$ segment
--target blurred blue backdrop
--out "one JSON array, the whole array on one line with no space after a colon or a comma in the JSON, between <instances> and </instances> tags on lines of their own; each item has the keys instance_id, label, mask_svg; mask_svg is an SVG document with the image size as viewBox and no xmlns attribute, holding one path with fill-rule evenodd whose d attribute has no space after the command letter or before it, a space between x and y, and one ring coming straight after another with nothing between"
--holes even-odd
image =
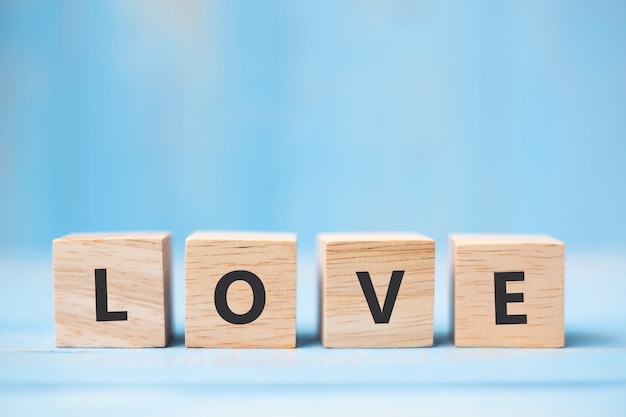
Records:
<instances>
[{"instance_id":1,"label":"blurred blue backdrop","mask_svg":"<svg viewBox=\"0 0 626 417\"><path fill-rule=\"evenodd\" d=\"M0 250L49 250L51 239L72 231L162 229L174 231L176 249L181 251L186 234L198 229L241 229L295 231L303 248L313 248L316 232L342 230L418 230L445 243L449 231L549 233L573 246L623 246L626 224L626 1L443 2L398 0L273 2L137 1L17 1L0 2Z\"/></svg>"}]
</instances>

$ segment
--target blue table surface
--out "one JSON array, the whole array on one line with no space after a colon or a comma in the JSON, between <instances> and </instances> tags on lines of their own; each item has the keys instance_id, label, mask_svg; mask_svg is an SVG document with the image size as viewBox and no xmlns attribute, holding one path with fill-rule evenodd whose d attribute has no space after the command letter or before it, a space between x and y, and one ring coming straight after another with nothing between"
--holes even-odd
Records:
<instances>
[{"instance_id":1,"label":"blue table surface","mask_svg":"<svg viewBox=\"0 0 626 417\"><path fill-rule=\"evenodd\" d=\"M437 254L435 305L435 347L406 349L324 349L317 335L318 312L315 254L300 254L298 263L297 350L256 349L191 349L184 347L184 257L174 258L174 317L176 336L168 348L146 349L60 349L55 346L51 261L49 256L0 256L0 416L27 415L112 415L116 414L185 415L368 415L422 415L443 414L517 416L554 415L626 415L626 251L567 252L565 308L566 347L561 349L505 349L455 348L450 340L450 284L446 254Z\"/></svg>"}]
</instances>

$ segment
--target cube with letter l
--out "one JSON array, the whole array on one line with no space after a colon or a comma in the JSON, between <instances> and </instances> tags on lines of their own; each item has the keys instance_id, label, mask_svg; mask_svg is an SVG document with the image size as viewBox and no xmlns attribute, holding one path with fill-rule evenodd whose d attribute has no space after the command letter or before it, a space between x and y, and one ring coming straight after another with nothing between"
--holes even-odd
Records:
<instances>
[{"instance_id":1,"label":"cube with letter l","mask_svg":"<svg viewBox=\"0 0 626 417\"><path fill-rule=\"evenodd\" d=\"M56 342L59 347L165 347L171 338L170 265L170 234L166 232L126 232L122 233L99 233L66 235L53 241L53 257Z\"/></svg>"}]
</instances>

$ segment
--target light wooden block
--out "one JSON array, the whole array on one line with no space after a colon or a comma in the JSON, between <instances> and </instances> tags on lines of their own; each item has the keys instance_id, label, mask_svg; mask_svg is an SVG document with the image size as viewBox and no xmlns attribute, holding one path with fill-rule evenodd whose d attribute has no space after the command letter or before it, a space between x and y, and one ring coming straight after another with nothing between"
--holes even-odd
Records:
<instances>
[{"instance_id":1,"label":"light wooden block","mask_svg":"<svg viewBox=\"0 0 626 417\"><path fill-rule=\"evenodd\" d=\"M454 293L453 317L454 323L454 344L460 347L564 347L564 243L548 236L518 235L450 235L450 256Z\"/></svg>"},{"instance_id":2,"label":"light wooden block","mask_svg":"<svg viewBox=\"0 0 626 417\"><path fill-rule=\"evenodd\" d=\"M296 238L295 234L230 232L196 232L186 239L186 326L185 339L187 347L294 348L296 344ZM233 322L227 314L241 317L241 323ZM261 291L266 298L262 306L259 302ZM215 304L218 298L222 300L221 307ZM241 277L252 277L254 283Z\"/></svg>"},{"instance_id":3,"label":"light wooden block","mask_svg":"<svg viewBox=\"0 0 626 417\"><path fill-rule=\"evenodd\" d=\"M413 233L349 233L345 234L318 234L318 256L320 275L322 308L321 337L323 346L333 348L394 347L424 347L433 345L434 269L434 241L422 235ZM402 277L392 310L387 309L387 317L383 317L386 301L394 286L392 278L394 274ZM371 283L368 290L362 285L362 279ZM371 291L370 302L366 296L366 291Z\"/></svg>"},{"instance_id":4,"label":"light wooden block","mask_svg":"<svg viewBox=\"0 0 626 417\"><path fill-rule=\"evenodd\" d=\"M170 303L170 234L163 232L129 232L119 233L73 234L53 240L53 260L56 343L58 347L165 347L171 338ZM102 280L103 274L102 270L106 270L106 284Z\"/></svg>"}]
</instances>

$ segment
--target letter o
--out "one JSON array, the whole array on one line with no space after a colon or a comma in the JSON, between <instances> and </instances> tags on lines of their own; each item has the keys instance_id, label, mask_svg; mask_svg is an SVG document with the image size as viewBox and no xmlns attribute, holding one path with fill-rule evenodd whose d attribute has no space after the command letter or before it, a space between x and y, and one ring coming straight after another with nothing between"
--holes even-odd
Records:
<instances>
[{"instance_id":1,"label":"letter o","mask_svg":"<svg viewBox=\"0 0 626 417\"><path fill-rule=\"evenodd\" d=\"M251 272L242 270L237 270L225 274L217 283L214 294L214 301L216 309L219 315L226 321L233 324L247 324L252 322L260 316L264 309L266 298L265 289L263 284L259 277ZM232 283L239 280L247 282L253 290L253 300L252 305L249 311L243 314L238 314L232 311L228 305L227 300L227 291Z\"/></svg>"}]
</instances>

